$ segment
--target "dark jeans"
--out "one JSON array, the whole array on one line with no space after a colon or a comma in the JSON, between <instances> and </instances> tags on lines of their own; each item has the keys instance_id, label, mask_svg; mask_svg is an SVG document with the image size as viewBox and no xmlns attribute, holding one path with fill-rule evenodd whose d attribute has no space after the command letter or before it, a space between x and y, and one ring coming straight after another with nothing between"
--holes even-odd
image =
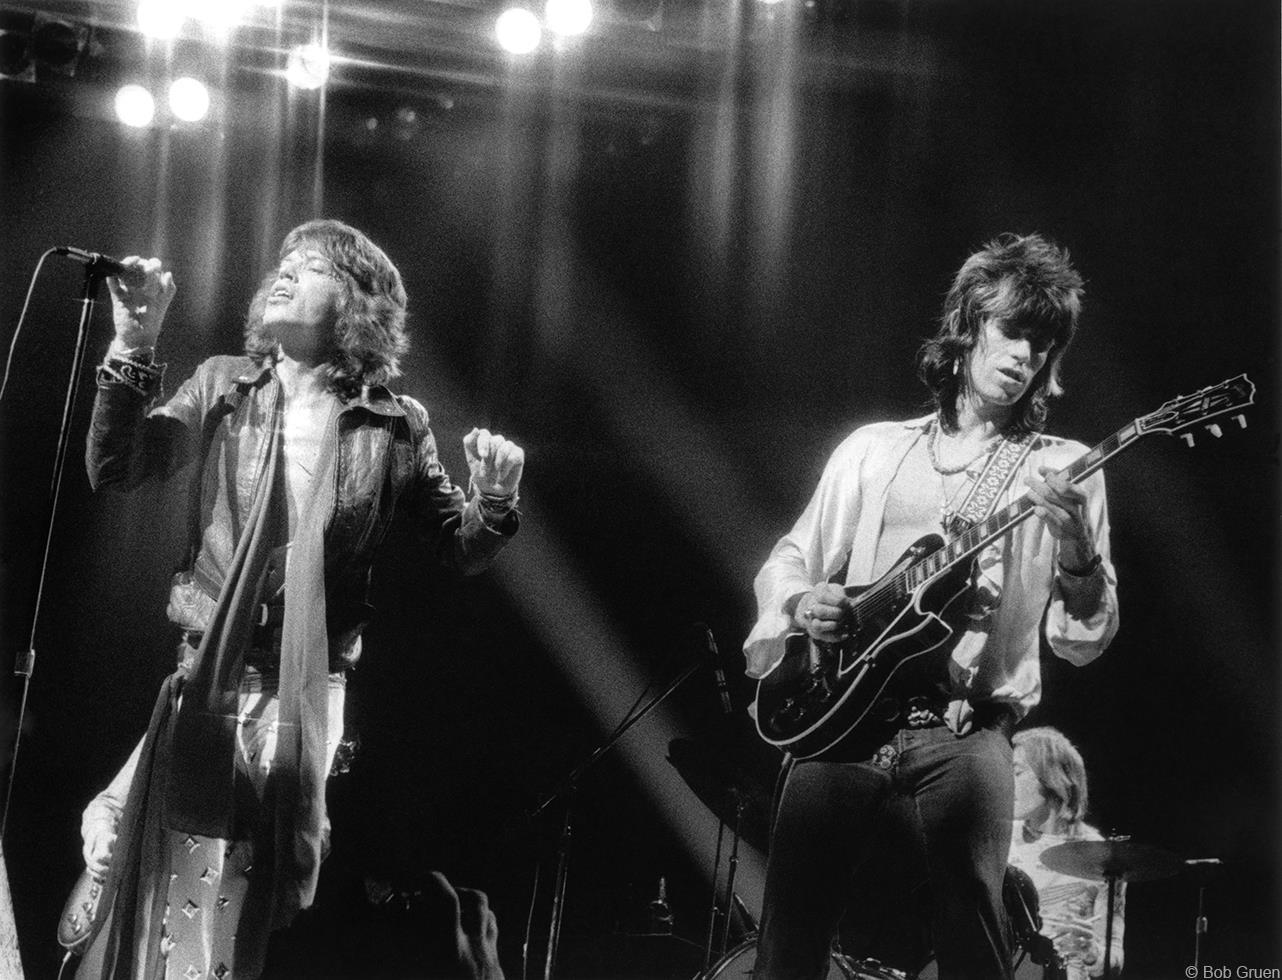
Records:
<instances>
[{"instance_id":1,"label":"dark jeans","mask_svg":"<svg viewBox=\"0 0 1282 980\"><path fill-rule=\"evenodd\" d=\"M960 738L946 727L899 731L892 741L899 754L885 769L868 762L801 761L792 766L782 790L771 839L755 980L822 980L827 974L829 949L846 906L854 917L876 913L877 894L850 895L852 876L873 857L886 820L902 814L912 825L902 838L918 840L930 894L930 923L940 980L993 980L1010 977L1010 960L1001 887L1008 859L1013 801L1012 752L1008 736L999 729L979 728Z\"/></svg>"}]
</instances>

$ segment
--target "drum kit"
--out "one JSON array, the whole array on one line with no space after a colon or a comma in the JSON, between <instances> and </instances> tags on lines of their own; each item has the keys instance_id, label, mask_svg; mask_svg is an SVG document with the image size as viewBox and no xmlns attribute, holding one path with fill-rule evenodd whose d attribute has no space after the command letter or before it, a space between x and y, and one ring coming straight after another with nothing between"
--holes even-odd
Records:
<instances>
[{"instance_id":1,"label":"drum kit","mask_svg":"<svg viewBox=\"0 0 1282 980\"><path fill-rule=\"evenodd\" d=\"M696 796L721 820L714 869L713 904L708 926L704 966L691 980L739 980L753 976L757 952L755 924L733 892L739 841L765 851L769 840L769 794L741 768L726 764L726 759L694 740L678 738L669 744L669 759ZM1199 866L1220 864L1217 860L1185 861L1167 850L1118 837L1104 840L1071 841L1046 849L1041 858L1046 867L1062 874L1105 883L1108 890L1104 976L1111 977L1111 931L1117 884L1150 881L1171 877L1185 870L1211 870ZM1008 866L1003 887L1003 902L1008 916L1013 957L1012 970L1015 980L1064 980L1066 967L1041 929L1037 889L1025 871ZM874 959L849 957L835 947L831 955L826 980L930 980L938 975L933 961L908 971ZM740 918L749 924L746 933L735 947L727 948L731 903L737 904ZM722 835L728 828L731 837L730 856L724 889L720 886ZM1198 944L1205 928L1199 893ZM721 894L728 896L725 910L719 906ZM722 925L719 946L716 927L719 919Z\"/></svg>"}]
</instances>

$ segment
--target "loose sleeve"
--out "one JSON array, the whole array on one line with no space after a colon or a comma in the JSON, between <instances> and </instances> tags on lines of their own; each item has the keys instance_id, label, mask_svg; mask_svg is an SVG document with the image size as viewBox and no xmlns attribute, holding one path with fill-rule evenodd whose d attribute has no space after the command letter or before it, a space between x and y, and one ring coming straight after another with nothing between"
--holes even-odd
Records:
<instances>
[{"instance_id":1,"label":"loose sleeve","mask_svg":"<svg viewBox=\"0 0 1282 980\"><path fill-rule=\"evenodd\" d=\"M165 404L148 410L151 404L148 398L121 384L100 383L97 390L87 437L86 464L90 483L93 489L129 490L148 482L163 480L179 470L190 460L198 447L201 422L214 382L214 372L210 361L205 361Z\"/></svg>"},{"instance_id":2,"label":"loose sleeve","mask_svg":"<svg viewBox=\"0 0 1282 980\"><path fill-rule=\"evenodd\" d=\"M1056 655L1078 666L1091 662L1105 650L1116 634L1119 624L1116 575L1111 559L1106 492L1102 473L1097 472L1085 481L1087 517L1095 546L1102 560L1089 576L1079 578L1066 573L1060 568L1056 549L1051 596L1047 610L1045 632L1049 645ZM1099 591L1099 597L1092 610L1080 610L1080 594L1078 590Z\"/></svg>"},{"instance_id":3,"label":"loose sleeve","mask_svg":"<svg viewBox=\"0 0 1282 980\"><path fill-rule=\"evenodd\" d=\"M753 582L759 616L745 643L746 673L754 678L764 676L783 658L784 639L793 629L791 617L784 607L789 599L833 575L848 558L861 505L860 471L868 440L859 431L845 440L832 455L808 504L789 532L779 539Z\"/></svg>"},{"instance_id":4,"label":"loose sleeve","mask_svg":"<svg viewBox=\"0 0 1282 980\"><path fill-rule=\"evenodd\" d=\"M519 513L514 509L495 514L476 495L469 501L460 487L453 482L440 461L426 410L413 398L403 397L399 400L406 411L413 442L413 477L405 502L407 511L419 534L436 561L465 575L477 574L485 570L519 528Z\"/></svg>"}]
</instances>

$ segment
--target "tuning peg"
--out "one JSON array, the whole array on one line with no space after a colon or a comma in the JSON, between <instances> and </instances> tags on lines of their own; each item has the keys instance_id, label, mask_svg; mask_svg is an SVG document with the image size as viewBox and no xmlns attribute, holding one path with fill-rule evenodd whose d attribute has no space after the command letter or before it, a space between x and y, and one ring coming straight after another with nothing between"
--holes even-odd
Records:
<instances>
[{"instance_id":1,"label":"tuning peg","mask_svg":"<svg viewBox=\"0 0 1282 980\"><path fill-rule=\"evenodd\" d=\"M1209 432L1216 438L1222 437L1222 428L1216 423L1209 423L1206 427Z\"/></svg>"},{"instance_id":2,"label":"tuning peg","mask_svg":"<svg viewBox=\"0 0 1282 980\"><path fill-rule=\"evenodd\" d=\"M1242 429L1247 428L1247 421L1244 413L1240 413L1233 417Z\"/></svg>"},{"instance_id":3,"label":"tuning peg","mask_svg":"<svg viewBox=\"0 0 1282 980\"><path fill-rule=\"evenodd\" d=\"M1195 441L1194 436L1190 433L1186 432L1181 436L1189 447L1195 447Z\"/></svg>"}]
</instances>

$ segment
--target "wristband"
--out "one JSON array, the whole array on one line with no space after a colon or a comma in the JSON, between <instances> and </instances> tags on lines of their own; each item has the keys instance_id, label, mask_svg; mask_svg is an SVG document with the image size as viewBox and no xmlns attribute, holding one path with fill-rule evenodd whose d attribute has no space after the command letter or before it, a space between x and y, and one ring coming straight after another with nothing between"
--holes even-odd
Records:
<instances>
[{"instance_id":1,"label":"wristband","mask_svg":"<svg viewBox=\"0 0 1282 980\"><path fill-rule=\"evenodd\" d=\"M1057 561L1058 567L1061 572L1071 577L1078 578L1084 578L1089 576L1095 572L1102 563L1102 555L1096 552L1090 560L1081 568L1071 569L1065 566L1061 561Z\"/></svg>"},{"instance_id":2,"label":"wristband","mask_svg":"<svg viewBox=\"0 0 1282 980\"><path fill-rule=\"evenodd\" d=\"M165 364L152 364L150 352L140 355L110 354L103 365L98 368L96 378L99 388L105 388L121 385L146 398L153 396L158 389L165 369Z\"/></svg>"}]
</instances>

